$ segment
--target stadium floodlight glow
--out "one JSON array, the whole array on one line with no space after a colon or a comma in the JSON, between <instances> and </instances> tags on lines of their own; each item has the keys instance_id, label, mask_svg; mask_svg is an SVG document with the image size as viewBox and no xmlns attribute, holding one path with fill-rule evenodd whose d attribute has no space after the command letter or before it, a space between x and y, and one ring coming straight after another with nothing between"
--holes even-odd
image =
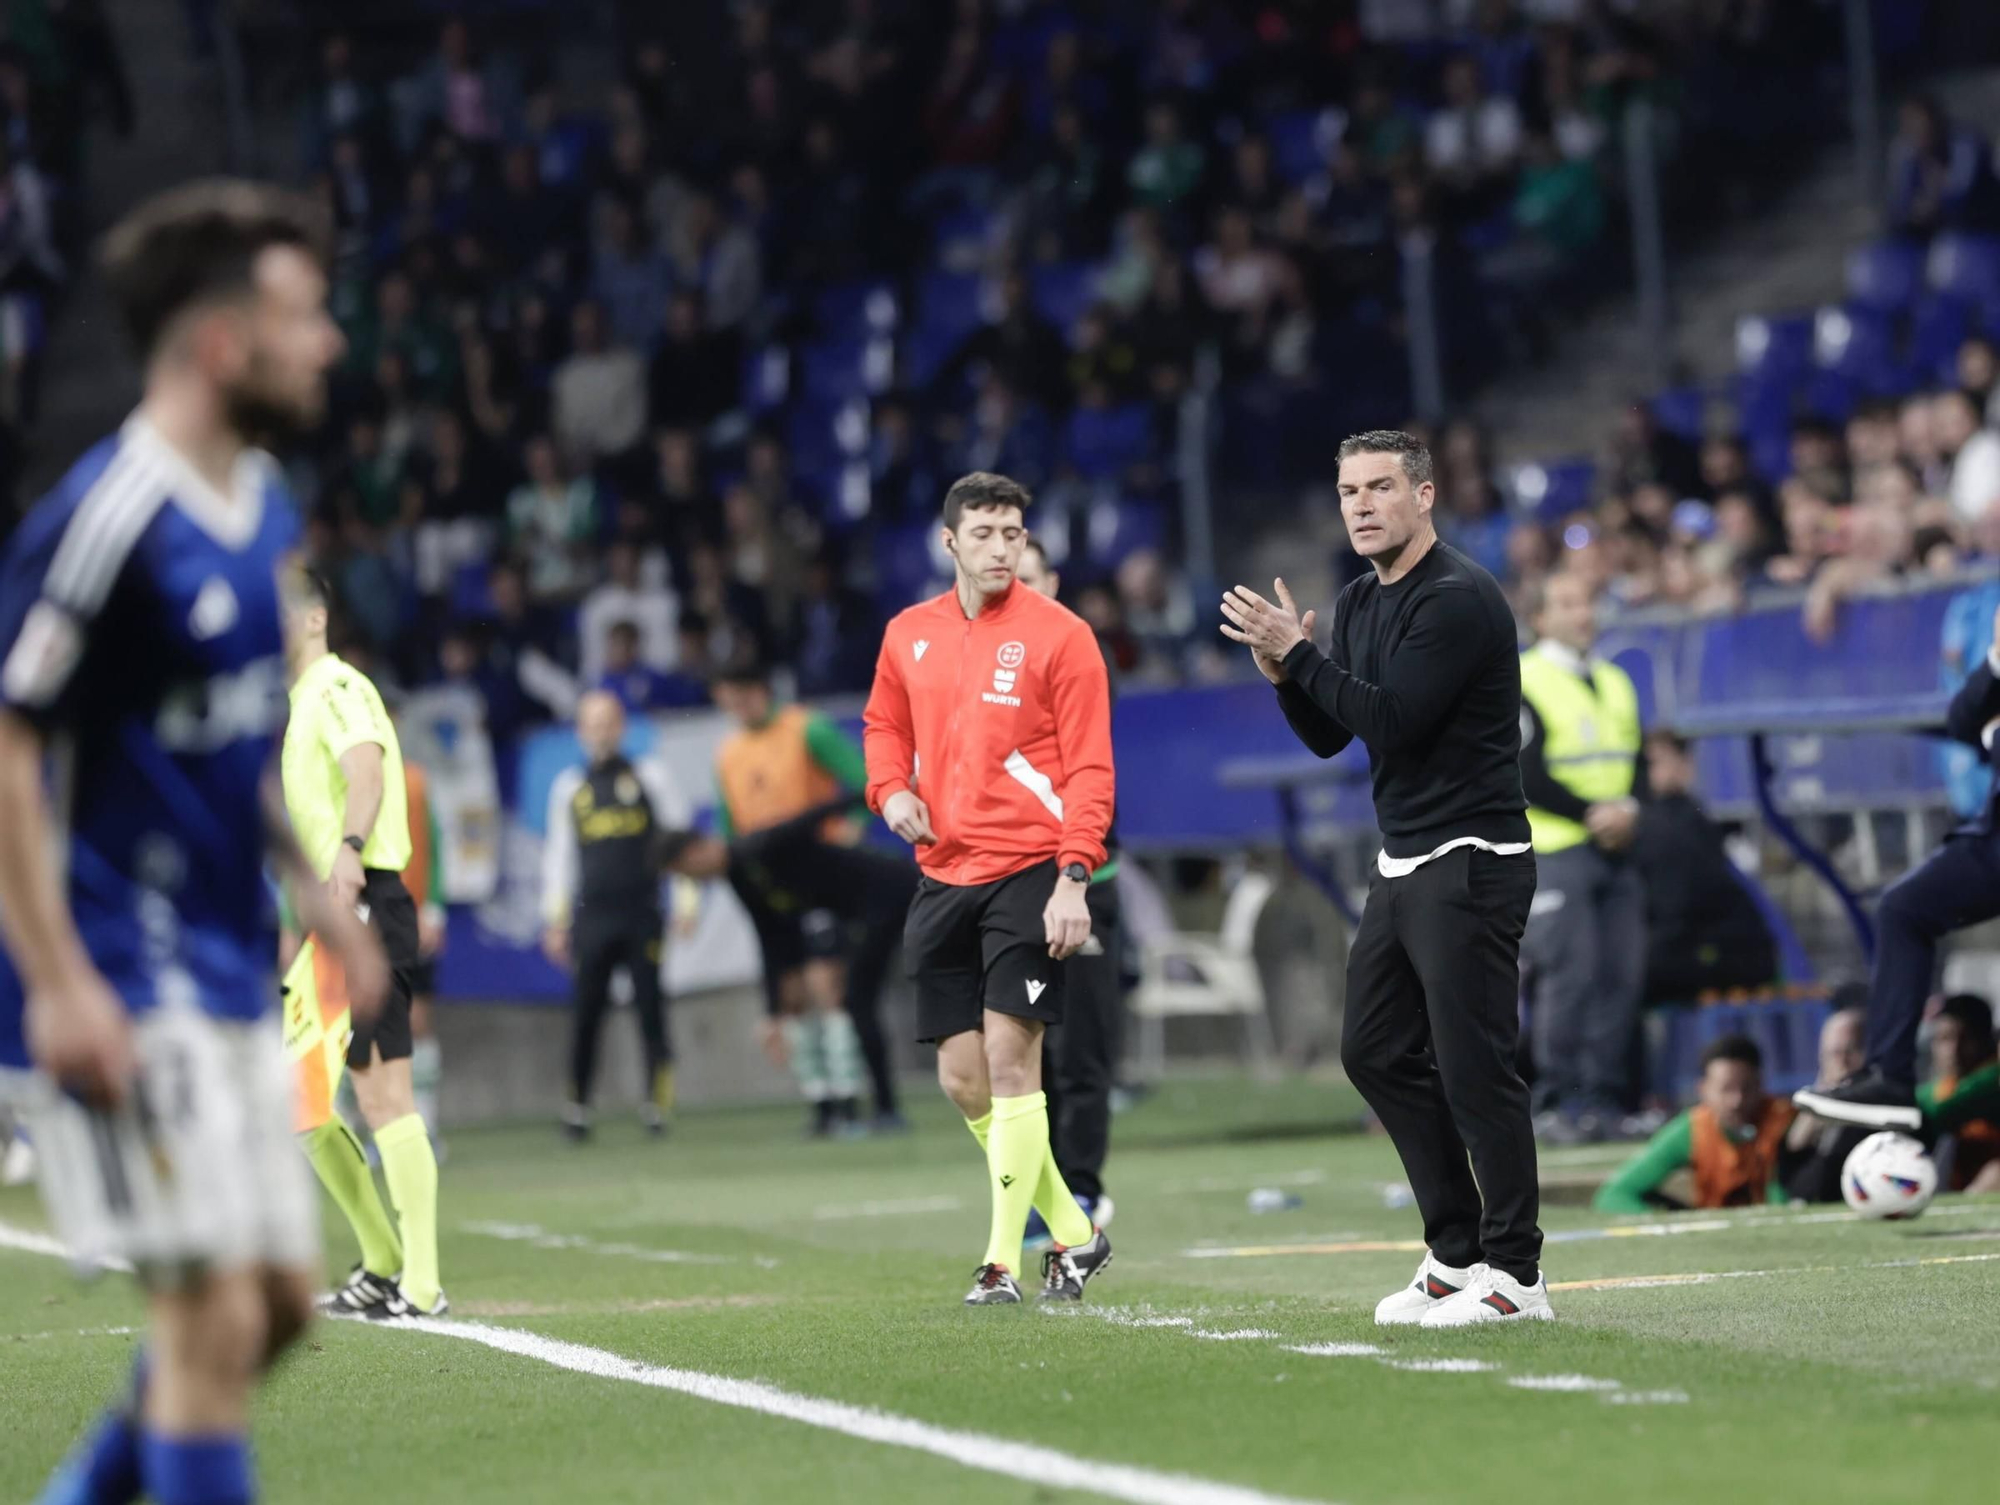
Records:
<instances>
[{"instance_id":1,"label":"stadium floodlight glow","mask_svg":"<svg viewBox=\"0 0 2000 1505\"><path fill-rule=\"evenodd\" d=\"M1546 469L1540 465L1531 463L1520 467L1515 472L1514 483L1517 499L1530 506L1537 505L1546 497L1550 483Z\"/></svg>"}]
</instances>

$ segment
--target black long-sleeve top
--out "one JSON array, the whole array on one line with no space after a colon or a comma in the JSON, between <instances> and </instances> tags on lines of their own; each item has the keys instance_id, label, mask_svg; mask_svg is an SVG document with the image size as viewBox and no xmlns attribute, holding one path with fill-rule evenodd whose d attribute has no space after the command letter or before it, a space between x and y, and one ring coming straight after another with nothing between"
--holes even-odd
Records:
<instances>
[{"instance_id":1,"label":"black long-sleeve top","mask_svg":"<svg viewBox=\"0 0 2000 1505\"><path fill-rule=\"evenodd\" d=\"M1947 711L1946 731L1951 738L1979 749L1996 770L1993 784L1978 816L1961 830L1990 834L1996 830L1996 798L2000 798L2000 762L1996 762L1993 749L1984 742L1983 731L1988 722L2000 717L2000 679L1994 675L1991 654L1980 661L1954 696Z\"/></svg>"},{"instance_id":2,"label":"black long-sleeve top","mask_svg":"<svg viewBox=\"0 0 2000 1505\"><path fill-rule=\"evenodd\" d=\"M1518 647L1511 612L1494 577L1466 556L1440 541L1400 581L1384 586L1372 572L1349 584L1335 604L1330 655L1303 641L1285 657L1278 698L1290 725L1305 745L1324 759L1359 737L1368 748L1377 816L1389 858L1424 856L1449 842L1470 837L1498 846L1529 841L1520 769L1521 701Z\"/></svg>"}]
</instances>

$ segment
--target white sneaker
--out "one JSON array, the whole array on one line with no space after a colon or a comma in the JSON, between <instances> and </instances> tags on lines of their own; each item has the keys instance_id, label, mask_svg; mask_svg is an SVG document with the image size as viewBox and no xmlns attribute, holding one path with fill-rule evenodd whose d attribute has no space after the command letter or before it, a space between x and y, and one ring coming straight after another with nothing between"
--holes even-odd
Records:
<instances>
[{"instance_id":1,"label":"white sneaker","mask_svg":"<svg viewBox=\"0 0 2000 1505\"><path fill-rule=\"evenodd\" d=\"M1554 1314L1543 1274L1538 1270L1535 1284L1525 1286L1505 1273L1483 1263L1473 1267L1468 1281L1459 1293L1433 1303L1420 1319L1424 1328L1452 1328L1484 1323L1518 1320L1553 1320Z\"/></svg>"},{"instance_id":2,"label":"white sneaker","mask_svg":"<svg viewBox=\"0 0 2000 1505\"><path fill-rule=\"evenodd\" d=\"M1479 1266L1463 1269L1444 1265L1427 1252L1411 1283L1379 1302L1374 1314L1377 1325L1413 1325L1425 1320L1426 1313L1443 1301L1456 1295L1469 1284Z\"/></svg>"}]
</instances>

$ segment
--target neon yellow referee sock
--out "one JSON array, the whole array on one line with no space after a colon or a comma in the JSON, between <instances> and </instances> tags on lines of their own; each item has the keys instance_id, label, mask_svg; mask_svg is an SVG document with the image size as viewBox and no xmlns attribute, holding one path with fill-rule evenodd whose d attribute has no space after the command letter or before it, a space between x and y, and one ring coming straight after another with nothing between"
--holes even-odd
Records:
<instances>
[{"instance_id":1,"label":"neon yellow referee sock","mask_svg":"<svg viewBox=\"0 0 2000 1505\"><path fill-rule=\"evenodd\" d=\"M1051 1150L1046 1150L1034 1198L1034 1206L1041 1212L1055 1242L1068 1249L1090 1242L1095 1235L1095 1229L1089 1216L1083 1212L1060 1173Z\"/></svg>"},{"instance_id":2,"label":"neon yellow referee sock","mask_svg":"<svg viewBox=\"0 0 2000 1505\"><path fill-rule=\"evenodd\" d=\"M363 1270L386 1279L394 1277L402 1267L403 1251L361 1146L346 1122L337 1113L327 1122L301 1136L306 1154L321 1182L351 1226L359 1243Z\"/></svg>"},{"instance_id":3,"label":"neon yellow referee sock","mask_svg":"<svg viewBox=\"0 0 2000 1505\"><path fill-rule=\"evenodd\" d=\"M982 1152L987 1150L993 1115L990 1106L988 1112L977 1119L965 1119L968 1129L977 1142Z\"/></svg>"},{"instance_id":4,"label":"neon yellow referee sock","mask_svg":"<svg viewBox=\"0 0 2000 1505\"><path fill-rule=\"evenodd\" d=\"M374 1137L392 1200L398 1214L405 1254L401 1286L406 1296L419 1308L432 1307L440 1291L437 1246L437 1202L438 1174L434 1155L422 1116L412 1112L376 1130Z\"/></svg>"},{"instance_id":5,"label":"neon yellow referee sock","mask_svg":"<svg viewBox=\"0 0 2000 1505\"><path fill-rule=\"evenodd\" d=\"M987 1149L992 1199L992 1217L985 1263L1002 1265L1018 1276L1022 1271L1022 1241L1028 1212L1040 1182L1049 1147L1045 1094L1039 1091L1018 1097L993 1099Z\"/></svg>"}]
</instances>

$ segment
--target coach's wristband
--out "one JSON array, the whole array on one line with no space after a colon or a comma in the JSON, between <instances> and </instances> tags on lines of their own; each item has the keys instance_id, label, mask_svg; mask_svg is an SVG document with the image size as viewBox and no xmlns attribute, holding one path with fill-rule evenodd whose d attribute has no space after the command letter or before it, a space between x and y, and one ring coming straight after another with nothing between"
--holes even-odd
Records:
<instances>
[{"instance_id":1,"label":"coach's wristband","mask_svg":"<svg viewBox=\"0 0 2000 1505\"><path fill-rule=\"evenodd\" d=\"M342 843L353 850L358 854L364 851L367 840L361 836L349 834L343 836Z\"/></svg>"}]
</instances>

